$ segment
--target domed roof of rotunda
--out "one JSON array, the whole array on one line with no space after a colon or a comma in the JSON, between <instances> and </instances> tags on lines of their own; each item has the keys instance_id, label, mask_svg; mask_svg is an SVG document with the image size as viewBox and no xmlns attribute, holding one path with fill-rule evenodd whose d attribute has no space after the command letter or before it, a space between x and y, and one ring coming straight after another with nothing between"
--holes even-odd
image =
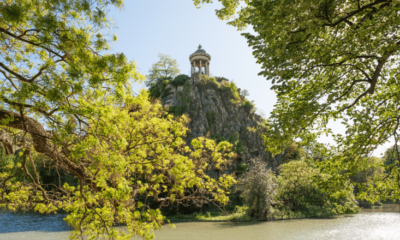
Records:
<instances>
[{"instance_id":1,"label":"domed roof of rotunda","mask_svg":"<svg viewBox=\"0 0 400 240\"><path fill-rule=\"evenodd\" d=\"M203 50L201 45L199 45L198 50L197 50L192 54L190 55L189 59L191 60L193 57L198 56L205 56L209 58L209 60L211 60L211 56L207 53L206 52L204 49Z\"/></svg>"}]
</instances>

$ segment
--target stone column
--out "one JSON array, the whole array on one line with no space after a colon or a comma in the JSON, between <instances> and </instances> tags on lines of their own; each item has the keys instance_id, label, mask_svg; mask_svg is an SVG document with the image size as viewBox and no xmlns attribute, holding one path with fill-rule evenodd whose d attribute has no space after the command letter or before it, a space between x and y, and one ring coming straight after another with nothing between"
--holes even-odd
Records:
<instances>
[{"instance_id":1,"label":"stone column","mask_svg":"<svg viewBox=\"0 0 400 240\"><path fill-rule=\"evenodd\" d=\"M199 70L199 74L201 74L202 62L201 58L200 60Z\"/></svg>"},{"instance_id":2,"label":"stone column","mask_svg":"<svg viewBox=\"0 0 400 240\"><path fill-rule=\"evenodd\" d=\"M207 62L206 65L206 75L209 76L209 62Z\"/></svg>"},{"instance_id":3,"label":"stone column","mask_svg":"<svg viewBox=\"0 0 400 240\"><path fill-rule=\"evenodd\" d=\"M191 64L192 65L191 68L191 74L194 74L195 70L195 63L193 60Z\"/></svg>"}]
</instances>

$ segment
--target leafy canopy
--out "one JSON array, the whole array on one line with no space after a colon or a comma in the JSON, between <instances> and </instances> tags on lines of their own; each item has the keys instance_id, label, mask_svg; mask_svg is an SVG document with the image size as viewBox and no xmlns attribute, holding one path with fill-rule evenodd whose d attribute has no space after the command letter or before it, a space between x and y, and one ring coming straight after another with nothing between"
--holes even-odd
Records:
<instances>
[{"instance_id":1,"label":"leafy canopy","mask_svg":"<svg viewBox=\"0 0 400 240\"><path fill-rule=\"evenodd\" d=\"M354 213L358 211L358 208L353 193L353 189L348 180L346 183L346 187L340 192L330 192L320 188L318 182L325 181L330 177L326 174L320 173L319 169L314 167L302 160L295 160L288 163L282 164L279 168L279 177L276 179L279 184L279 191L277 197L281 202L292 210L301 211L307 215L312 216L322 216L333 215L339 213Z\"/></svg>"},{"instance_id":2,"label":"leafy canopy","mask_svg":"<svg viewBox=\"0 0 400 240\"><path fill-rule=\"evenodd\" d=\"M394 140L396 144L399 139L400 116L399 112L400 92L400 69L399 64L400 42L399 36L400 22L400 2L389 0L335 0L331 1L309 0L290 1L286 0L219 0L224 7L216 11L217 16L222 20L233 19L228 23L241 30L250 25L255 33L243 33L253 50L253 54L263 69L260 74L272 82L272 88L277 94L277 103L269 120L271 125L270 132L265 135L267 150L277 154L294 139L299 138L306 143L311 142L322 133L329 133L328 122L332 120L341 120L346 129L346 135L334 135L338 148L332 164L325 169L341 168L348 172L355 173L365 158L378 146L390 140ZM393 181L381 181L383 185L390 189L395 189L399 179L399 170L390 172L390 177ZM210 0L194 0L195 5L212 2Z\"/></svg>"},{"instance_id":3,"label":"leafy canopy","mask_svg":"<svg viewBox=\"0 0 400 240\"><path fill-rule=\"evenodd\" d=\"M161 79L173 78L179 74L180 70L178 68L179 64L178 66L177 60L172 58L168 55L162 54L160 52L158 56L160 60L153 64L149 72L149 75L147 76L146 85L148 87L153 86L151 85L155 83Z\"/></svg>"},{"instance_id":4,"label":"leafy canopy","mask_svg":"<svg viewBox=\"0 0 400 240\"><path fill-rule=\"evenodd\" d=\"M224 175L217 179L212 179L205 174L211 166L222 170L229 164L231 144L224 142L219 143L203 138L192 140L192 150L183 142L187 130L186 126L188 119L184 116L176 119L166 113L160 104L151 104L145 90L135 97L132 90L132 83L141 81L145 78L137 71L135 63L129 60L122 54L108 54L110 21L106 16L110 6L122 7L122 1L116 0L5 0L0 2L0 106L0 139L8 155L12 156L2 168L0 174L0 206L14 211L33 209L41 213L53 213L59 210L69 212L65 220L74 228L72 240L84 235L92 239L102 236L113 239L130 239L134 234L149 239L154 237L152 230L161 227L164 219L158 209L171 203L204 202L227 202L226 190L236 181L230 176ZM59 177L57 183L46 183L38 170L43 168L60 177L59 170L74 177L74 181ZM115 228L115 224L126 224L127 231Z\"/></svg>"}]
</instances>

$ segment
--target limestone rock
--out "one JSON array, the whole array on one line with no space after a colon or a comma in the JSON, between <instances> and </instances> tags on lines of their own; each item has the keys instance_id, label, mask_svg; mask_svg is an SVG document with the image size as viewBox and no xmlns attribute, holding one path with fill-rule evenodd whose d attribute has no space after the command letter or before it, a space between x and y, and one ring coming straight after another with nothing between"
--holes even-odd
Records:
<instances>
[{"instance_id":1,"label":"limestone rock","mask_svg":"<svg viewBox=\"0 0 400 240\"><path fill-rule=\"evenodd\" d=\"M186 139L189 144L193 138L202 136L213 137L219 136L227 139L231 138L234 134L239 135L239 139L245 148L247 148L247 153L240 154L233 164L231 172L235 172L236 166L240 163L247 163L248 158L261 157L273 171L276 171L278 166L282 163L280 155L272 157L270 153L266 152L260 130L256 130L263 119L257 114L248 112L240 103L232 103L232 95L229 91L223 90L213 83L206 83L200 77L198 73L194 73L189 81L187 81L184 86L180 86L176 87L170 84L167 86L169 93L162 101L166 107L179 106L182 111L190 116L191 120L189 127L190 130Z\"/></svg>"}]
</instances>

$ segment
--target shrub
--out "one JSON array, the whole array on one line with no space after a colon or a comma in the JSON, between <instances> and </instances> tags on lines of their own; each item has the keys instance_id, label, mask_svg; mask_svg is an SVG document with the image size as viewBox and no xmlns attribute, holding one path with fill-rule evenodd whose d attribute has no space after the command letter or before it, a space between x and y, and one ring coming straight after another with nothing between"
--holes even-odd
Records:
<instances>
[{"instance_id":1,"label":"shrub","mask_svg":"<svg viewBox=\"0 0 400 240\"><path fill-rule=\"evenodd\" d=\"M233 151L234 151L239 154L246 154L248 153L248 149L243 145L243 141L240 140L239 137L240 136L239 133L235 132L233 132L229 138L228 142L230 142L233 146Z\"/></svg>"},{"instance_id":2,"label":"shrub","mask_svg":"<svg viewBox=\"0 0 400 240\"><path fill-rule=\"evenodd\" d=\"M212 77L210 77L206 75L201 75L200 77L201 81L199 82L205 85L211 85L217 88L217 90L220 86L220 83L216 81L216 79Z\"/></svg>"},{"instance_id":3,"label":"shrub","mask_svg":"<svg viewBox=\"0 0 400 240\"><path fill-rule=\"evenodd\" d=\"M169 94L168 89L167 91L166 87L170 82L172 78L168 77L169 78L165 78L159 79L151 84L151 85L148 91L149 92L149 96L151 99L164 98Z\"/></svg>"},{"instance_id":4,"label":"shrub","mask_svg":"<svg viewBox=\"0 0 400 240\"><path fill-rule=\"evenodd\" d=\"M254 103L246 99L246 100L243 101L242 105L247 113L254 113L256 109Z\"/></svg>"},{"instance_id":5,"label":"shrub","mask_svg":"<svg viewBox=\"0 0 400 240\"><path fill-rule=\"evenodd\" d=\"M171 114L172 114L176 116L181 116L184 112L183 108L180 106L171 106L170 108L169 106L168 113Z\"/></svg>"},{"instance_id":6,"label":"shrub","mask_svg":"<svg viewBox=\"0 0 400 240\"><path fill-rule=\"evenodd\" d=\"M181 86L182 86L186 83L185 82L189 80L191 78L187 75L183 74L176 76L172 82L171 80L171 84L176 87Z\"/></svg>"},{"instance_id":7,"label":"shrub","mask_svg":"<svg viewBox=\"0 0 400 240\"><path fill-rule=\"evenodd\" d=\"M217 92L220 87L220 83L219 83L213 78L209 77L205 75L201 75L200 79L202 80L196 82L196 85L200 91L204 91L209 89L213 89Z\"/></svg>"},{"instance_id":8,"label":"shrub","mask_svg":"<svg viewBox=\"0 0 400 240\"><path fill-rule=\"evenodd\" d=\"M215 80L220 83L225 82L229 82L229 80L227 78L223 77L215 77Z\"/></svg>"},{"instance_id":9,"label":"shrub","mask_svg":"<svg viewBox=\"0 0 400 240\"><path fill-rule=\"evenodd\" d=\"M242 192L241 195L243 199L244 204L248 206L248 213L252 216L260 218L266 218L273 211L272 206L275 202L274 200L276 195L278 191L278 186L275 182L275 176L271 170L267 168L266 163L261 160L261 158L250 159L250 167L249 171L245 173L239 182L239 188Z\"/></svg>"},{"instance_id":10,"label":"shrub","mask_svg":"<svg viewBox=\"0 0 400 240\"><path fill-rule=\"evenodd\" d=\"M354 213L358 210L352 190L350 186L342 191L341 197L335 197L336 194L324 191L318 187L318 182L326 182L329 176L325 174L321 174L318 169L310 167L305 161L295 160L288 163L282 164L279 168L279 172L280 174L278 178L279 188L278 200L279 200L292 211L301 211L310 216L322 216L333 215L337 213Z\"/></svg>"},{"instance_id":11,"label":"shrub","mask_svg":"<svg viewBox=\"0 0 400 240\"><path fill-rule=\"evenodd\" d=\"M248 169L248 165L243 163L239 164L238 163L237 170L239 172L246 172Z\"/></svg>"},{"instance_id":12,"label":"shrub","mask_svg":"<svg viewBox=\"0 0 400 240\"><path fill-rule=\"evenodd\" d=\"M236 84L232 81L230 82L224 82L220 89L221 92L228 92L232 94L231 102L234 103L239 103L240 101L240 97Z\"/></svg>"},{"instance_id":13,"label":"shrub","mask_svg":"<svg viewBox=\"0 0 400 240\"><path fill-rule=\"evenodd\" d=\"M218 143L223 141L227 141L227 139L226 139L218 133L213 135L212 136L211 138Z\"/></svg>"}]
</instances>

